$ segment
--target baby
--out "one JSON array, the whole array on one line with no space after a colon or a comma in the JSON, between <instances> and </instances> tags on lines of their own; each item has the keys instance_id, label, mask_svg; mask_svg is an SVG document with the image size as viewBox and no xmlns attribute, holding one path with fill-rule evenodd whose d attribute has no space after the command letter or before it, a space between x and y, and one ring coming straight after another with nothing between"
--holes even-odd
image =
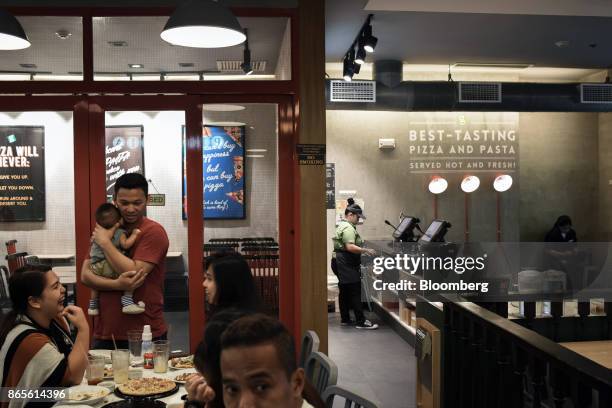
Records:
<instances>
[{"instance_id":1,"label":"baby","mask_svg":"<svg viewBox=\"0 0 612 408\"><path fill-rule=\"evenodd\" d=\"M105 259L105 255L102 249L97 243L93 242L90 251L91 270L96 275L112 279L116 279L121 275L112 268L109 262ZM117 207L110 203L104 203L98 207L95 214L97 223L105 229L112 229L121 219L121 215ZM134 229L128 238L127 233L123 228L117 228L112 238L113 245L119 249L126 251L132 247L141 231L138 229ZM139 314L144 312L146 306L142 301L135 304L132 291L125 291L121 299L122 308L122 312L128 314ZM94 316L99 315L99 307L98 290L91 289L91 298L89 303L88 314Z\"/></svg>"}]
</instances>

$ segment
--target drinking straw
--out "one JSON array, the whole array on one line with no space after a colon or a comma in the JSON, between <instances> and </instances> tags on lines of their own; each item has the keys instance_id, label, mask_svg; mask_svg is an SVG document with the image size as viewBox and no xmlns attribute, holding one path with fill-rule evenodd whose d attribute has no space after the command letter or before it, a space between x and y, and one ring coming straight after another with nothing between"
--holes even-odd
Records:
<instances>
[{"instance_id":1,"label":"drinking straw","mask_svg":"<svg viewBox=\"0 0 612 408\"><path fill-rule=\"evenodd\" d=\"M117 350L117 346L114 336L114 334L111 334L115 350Z\"/></svg>"}]
</instances>

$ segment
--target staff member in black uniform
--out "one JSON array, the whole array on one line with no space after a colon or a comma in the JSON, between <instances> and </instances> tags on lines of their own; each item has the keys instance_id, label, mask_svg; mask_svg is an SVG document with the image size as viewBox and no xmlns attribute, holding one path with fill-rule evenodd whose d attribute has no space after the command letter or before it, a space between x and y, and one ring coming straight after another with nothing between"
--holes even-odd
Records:
<instances>
[{"instance_id":1,"label":"staff member in black uniform","mask_svg":"<svg viewBox=\"0 0 612 408\"><path fill-rule=\"evenodd\" d=\"M355 328L373 330L379 327L365 319L361 299L361 254L375 255L375 250L363 248L363 240L357 231L356 226L360 218L366 219L361 207L350 197L345 212L345 219L338 224L333 241L334 241L335 263L332 259L332 266L339 279L339 304L341 316L341 324L345 326L355 324ZM349 312L352 307L355 317L355 322L351 321Z\"/></svg>"}]
</instances>

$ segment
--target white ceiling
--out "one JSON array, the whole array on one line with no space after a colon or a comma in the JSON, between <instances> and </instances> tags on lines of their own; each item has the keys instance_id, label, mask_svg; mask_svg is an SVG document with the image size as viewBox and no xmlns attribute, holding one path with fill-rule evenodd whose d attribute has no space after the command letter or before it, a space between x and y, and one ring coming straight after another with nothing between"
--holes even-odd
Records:
<instances>
[{"instance_id":1,"label":"white ceiling","mask_svg":"<svg viewBox=\"0 0 612 408\"><path fill-rule=\"evenodd\" d=\"M93 20L94 40L94 72L150 72L154 73L180 71L198 72L205 71L217 71L217 60L243 61L243 45L218 49L197 49L172 46L161 40L160 34L168 17L98 17ZM26 16L18 18L32 43L32 47L17 51L0 51L0 71L50 72L54 74L66 74L72 72L82 72L82 45L83 37L80 17L56 17ZM252 61L266 61L266 70L254 73L270 75L275 73L281 46L288 23L288 18L260 17L240 17L239 21L243 28L247 28ZM59 30L66 30L73 34L68 39L62 40L54 34ZM108 41L126 41L127 47L111 47ZM134 63L144 64L144 69L131 69L127 66ZM181 68L178 63L194 63L193 67ZM21 68L20 64L35 64L36 68Z\"/></svg>"}]
</instances>

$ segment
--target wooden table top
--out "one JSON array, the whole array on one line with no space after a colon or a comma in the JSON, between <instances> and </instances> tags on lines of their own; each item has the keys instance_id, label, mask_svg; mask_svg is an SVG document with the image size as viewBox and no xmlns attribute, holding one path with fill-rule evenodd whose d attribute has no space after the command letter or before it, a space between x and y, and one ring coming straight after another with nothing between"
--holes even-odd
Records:
<instances>
[{"instance_id":1,"label":"wooden table top","mask_svg":"<svg viewBox=\"0 0 612 408\"><path fill-rule=\"evenodd\" d=\"M559 344L585 357L590 359L603 366L612 369L612 340L605 340L601 341L568 342Z\"/></svg>"}]
</instances>

